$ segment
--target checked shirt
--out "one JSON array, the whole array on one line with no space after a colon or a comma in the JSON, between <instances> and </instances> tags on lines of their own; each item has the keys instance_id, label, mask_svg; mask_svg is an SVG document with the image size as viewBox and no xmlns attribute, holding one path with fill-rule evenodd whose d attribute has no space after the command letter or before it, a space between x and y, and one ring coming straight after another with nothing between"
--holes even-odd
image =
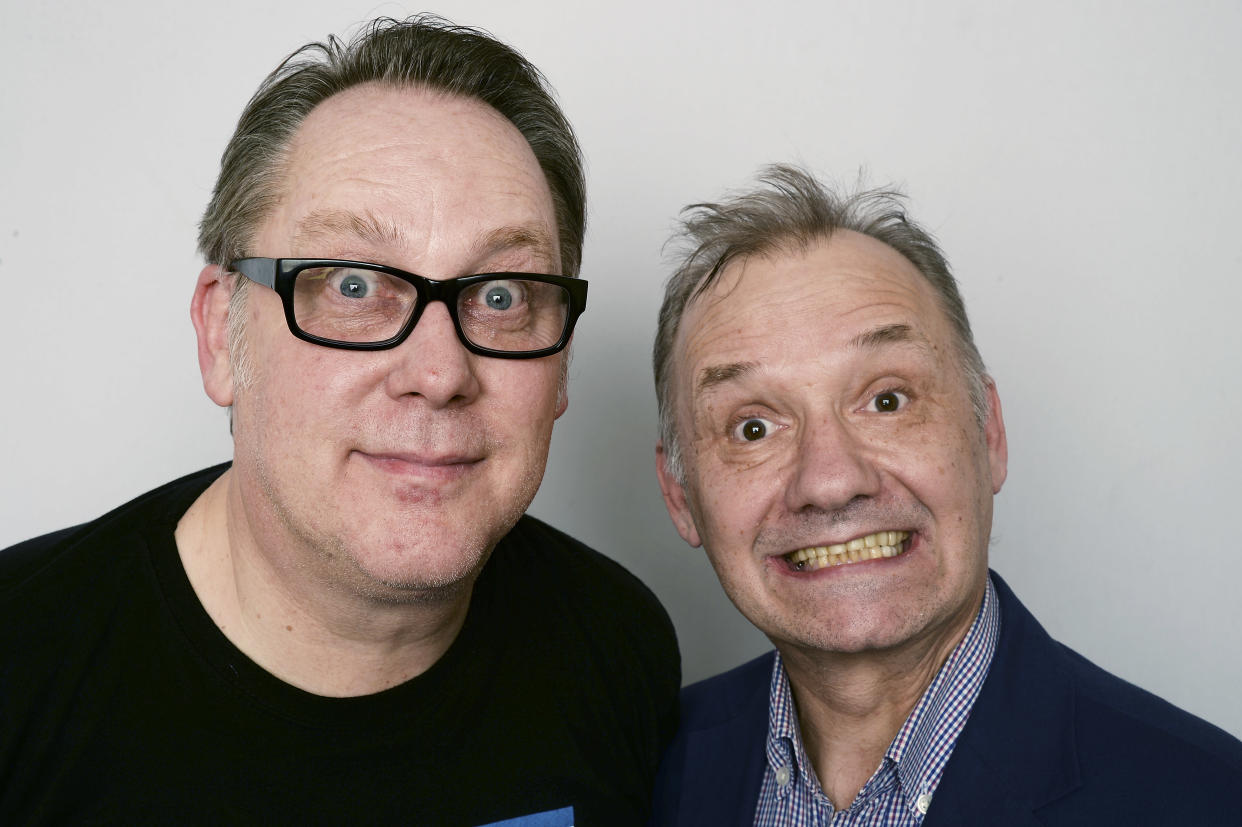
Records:
<instances>
[{"instance_id":1,"label":"checked shirt","mask_svg":"<svg viewBox=\"0 0 1242 827\"><path fill-rule=\"evenodd\" d=\"M766 746L767 762L754 821L755 827L918 827L932 804L936 788L987 673L999 634L1000 614L995 590L989 577L981 607L969 631L948 658L891 743L879 767L848 809L836 810L825 795L804 750L793 696L779 653L775 660L770 686L769 725Z\"/></svg>"}]
</instances>

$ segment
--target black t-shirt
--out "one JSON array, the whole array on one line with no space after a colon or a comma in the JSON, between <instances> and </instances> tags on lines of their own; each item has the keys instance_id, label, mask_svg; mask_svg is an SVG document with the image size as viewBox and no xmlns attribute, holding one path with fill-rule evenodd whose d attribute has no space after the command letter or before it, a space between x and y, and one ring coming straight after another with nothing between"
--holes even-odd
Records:
<instances>
[{"instance_id":1,"label":"black t-shirt","mask_svg":"<svg viewBox=\"0 0 1242 827\"><path fill-rule=\"evenodd\" d=\"M454 644L427 672L397 687L370 696L328 699L283 683L248 659L216 627L197 599L180 562L172 533L179 518L224 467L216 467L168 484L92 522L0 551L0 823L237 823L479 825L572 807L576 825L644 823L659 756L674 730L680 661L670 621L652 594L619 565L533 518L525 517L498 545L475 585L468 616Z\"/></svg>"}]
</instances>

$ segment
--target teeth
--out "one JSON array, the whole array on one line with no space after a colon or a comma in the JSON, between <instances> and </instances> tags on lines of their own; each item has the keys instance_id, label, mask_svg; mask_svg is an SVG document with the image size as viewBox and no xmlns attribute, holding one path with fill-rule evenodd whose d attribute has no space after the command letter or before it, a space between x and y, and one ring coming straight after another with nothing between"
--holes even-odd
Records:
<instances>
[{"instance_id":1,"label":"teeth","mask_svg":"<svg viewBox=\"0 0 1242 827\"><path fill-rule=\"evenodd\" d=\"M830 566L838 566L860 561L899 556L904 550L902 545L909 536L908 532L900 531L881 531L840 544L804 548L786 555L786 559L799 571L811 571Z\"/></svg>"}]
</instances>

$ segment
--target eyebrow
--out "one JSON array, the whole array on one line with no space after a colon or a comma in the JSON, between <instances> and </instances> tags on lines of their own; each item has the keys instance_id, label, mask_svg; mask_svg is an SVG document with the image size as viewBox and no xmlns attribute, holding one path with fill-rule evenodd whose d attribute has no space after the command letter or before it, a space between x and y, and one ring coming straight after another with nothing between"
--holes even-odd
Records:
<instances>
[{"instance_id":1,"label":"eyebrow","mask_svg":"<svg viewBox=\"0 0 1242 827\"><path fill-rule=\"evenodd\" d=\"M311 246L316 242L346 238L357 239L378 246L401 246L406 240L406 235L395 223L381 219L369 211L358 213L342 210L315 210L299 221L294 231L293 240L298 247ZM493 229L485 233L475 244L476 255L481 258L487 258L503 252L525 249L546 259L551 266L560 261L556 246L547 232L537 227L507 226Z\"/></svg>"},{"instance_id":2,"label":"eyebrow","mask_svg":"<svg viewBox=\"0 0 1242 827\"><path fill-rule=\"evenodd\" d=\"M701 393L715 386L728 382L755 370L759 364L755 362L737 362L721 365L711 365L700 371L697 386L697 393Z\"/></svg>"},{"instance_id":3,"label":"eyebrow","mask_svg":"<svg viewBox=\"0 0 1242 827\"><path fill-rule=\"evenodd\" d=\"M877 327L859 334L849 342L849 348L859 350L870 350L893 344L908 344L923 350L929 349L929 345L926 339L920 334L916 333L912 327L903 323L896 323Z\"/></svg>"},{"instance_id":4,"label":"eyebrow","mask_svg":"<svg viewBox=\"0 0 1242 827\"><path fill-rule=\"evenodd\" d=\"M329 238L352 237L377 245L394 245L404 242L404 234L393 222L382 220L369 211L359 213L341 210L315 210L298 222L293 237L294 243L299 247L309 242Z\"/></svg>"},{"instance_id":5,"label":"eyebrow","mask_svg":"<svg viewBox=\"0 0 1242 827\"><path fill-rule=\"evenodd\" d=\"M547 260L550 266L559 263L559 256L557 248L549 234L541 228L530 226L508 226L496 228L484 234L476 245L476 249L481 258L487 258L499 253L515 250L526 250Z\"/></svg>"},{"instance_id":6,"label":"eyebrow","mask_svg":"<svg viewBox=\"0 0 1242 827\"><path fill-rule=\"evenodd\" d=\"M874 328L863 332L852 339L848 344L848 348L854 350L870 350L893 344L909 344L921 350L928 350L929 346L925 338L915 332L908 324L896 323ZM759 367L759 363L751 361L706 366L698 373L697 392L700 394L714 387L747 375Z\"/></svg>"}]
</instances>

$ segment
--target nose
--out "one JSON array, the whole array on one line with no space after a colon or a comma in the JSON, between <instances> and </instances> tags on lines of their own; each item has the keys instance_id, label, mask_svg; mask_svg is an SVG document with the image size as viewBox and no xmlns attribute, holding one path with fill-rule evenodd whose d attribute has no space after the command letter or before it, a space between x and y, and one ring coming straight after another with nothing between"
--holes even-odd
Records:
<instances>
[{"instance_id":1,"label":"nose","mask_svg":"<svg viewBox=\"0 0 1242 827\"><path fill-rule=\"evenodd\" d=\"M478 396L480 385L475 370L477 358L465 349L458 337L447 307L443 302L433 301L428 304L407 339L389 352L393 360L386 379L387 392L394 398L410 395L420 396L436 408L468 403Z\"/></svg>"},{"instance_id":2,"label":"nose","mask_svg":"<svg viewBox=\"0 0 1242 827\"><path fill-rule=\"evenodd\" d=\"M843 508L856 499L876 496L881 489L880 475L870 456L866 442L856 433L836 413L806 426L800 440L792 478L786 490L786 507L793 513L812 510L835 511Z\"/></svg>"}]
</instances>

